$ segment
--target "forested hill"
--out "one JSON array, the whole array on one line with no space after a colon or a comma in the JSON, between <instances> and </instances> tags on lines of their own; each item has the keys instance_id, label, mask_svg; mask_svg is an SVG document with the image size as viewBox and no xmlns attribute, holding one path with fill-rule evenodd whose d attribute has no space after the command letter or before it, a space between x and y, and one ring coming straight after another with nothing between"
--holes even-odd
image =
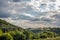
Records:
<instances>
[{"instance_id":1,"label":"forested hill","mask_svg":"<svg viewBox=\"0 0 60 40\"><path fill-rule=\"evenodd\" d=\"M9 23L4 20L0 19L0 26L3 27L18 27Z\"/></svg>"},{"instance_id":2,"label":"forested hill","mask_svg":"<svg viewBox=\"0 0 60 40\"><path fill-rule=\"evenodd\" d=\"M9 23L4 20L0 19L0 29L2 29L5 33L5 31L9 31L18 29L19 30L24 30L20 27L16 26Z\"/></svg>"},{"instance_id":3,"label":"forested hill","mask_svg":"<svg viewBox=\"0 0 60 40\"><path fill-rule=\"evenodd\" d=\"M27 38L32 37L29 35L32 35L32 32L29 31L20 27L13 25L1 19L0 20L0 40L27 40Z\"/></svg>"},{"instance_id":4,"label":"forested hill","mask_svg":"<svg viewBox=\"0 0 60 40\"><path fill-rule=\"evenodd\" d=\"M56 39L60 40L60 28L44 28L43 29L41 28L36 29L38 28L35 29L33 28L31 29L32 28L26 29L24 29L20 27L13 25L5 21L0 19L0 40L58 40Z\"/></svg>"}]
</instances>

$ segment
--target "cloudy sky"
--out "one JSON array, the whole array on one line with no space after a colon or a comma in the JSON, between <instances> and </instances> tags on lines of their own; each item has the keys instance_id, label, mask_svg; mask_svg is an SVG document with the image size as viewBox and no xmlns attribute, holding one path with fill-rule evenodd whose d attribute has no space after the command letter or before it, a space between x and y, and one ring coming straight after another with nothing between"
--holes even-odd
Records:
<instances>
[{"instance_id":1,"label":"cloudy sky","mask_svg":"<svg viewBox=\"0 0 60 40\"><path fill-rule=\"evenodd\" d=\"M23 28L33 28L46 27L60 27L60 0L0 0L0 19L6 20L8 22Z\"/></svg>"}]
</instances>

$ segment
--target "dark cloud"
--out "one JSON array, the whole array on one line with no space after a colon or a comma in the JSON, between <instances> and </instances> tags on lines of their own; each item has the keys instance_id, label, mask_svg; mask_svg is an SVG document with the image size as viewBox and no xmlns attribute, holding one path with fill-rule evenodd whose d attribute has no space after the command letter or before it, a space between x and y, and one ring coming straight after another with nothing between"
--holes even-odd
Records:
<instances>
[{"instance_id":1,"label":"dark cloud","mask_svg":"<svg viewBox=\"0 0 60 40\"><path fill-rule=\"evenodd\" d=\"M56 14L52 16L50 17L53 17L60 20L60 14Z\"/></svg>"},{"instance_id":2,"label":"dark cloud","mask_svg":"<svg viewBox=\"0 0 60 40\"><path fill-rule=\"evenodd\" d=\"M3 5L2 1L1 3L0 1L0 7L4 6Z\"/></svg>"},{"instance_id":3,"label":"dark cloud","mask_svg":"<svg viewBox=\"0 0 60 40\"><path fill-rule=\"evenodd\" d=\"M24 2L32 1L30 0L13 0L13 2L19 2L26 1Z\"/></svg>"},{"instance_id":4,"label":"dark cloud","mask_svg":"<svg viewBox=\"0 0 60 40\"><path fill-rule=\"evenodd\" d=\"M50 23L51 22L56 21L48 18L41 18L42 21Z\"/></svg>"},{"instance_id":5,"label":"dark cloud","mask_svg":"<svg viewBox=\"0 0 60 40\"><path fill-rule=\"evenodd\" d=\"M0 7L5 7L6 5L6 3L4 1L0 1Z\"/></svg>"},{"instance_id":6,"label":"dark cloud","mask_svg":"<svg viewBox=\"0 0 60 40\"><path fill-rule=\"evenodd\" d=\"M38 18L34 18L36 19L32 19L31 21L40 21L40 19Z\"/></svg>"},{"instance_id":7,"label":"dark cloud","mask_svg":"<svg viewBox=\"0 0 60 40\"><path fill-rule=\"evenodd\" d=\"M13 0L13 2L19 2L21 0Z\"/></svg>"},{"instance_id":8,"label":"dark cloud","mask_svg":"<svg viewBox=\"0 0 60 40\"><path fill-rule=\"evenodd\" d=\"M11 13L8 12L8 0L0 0L0 18L7 18L11 16Z\"/></svg>"},{"instance_id":9,"label":"dark cloud","mask_svg":"<svg viewBox=\"0 0 60 40\"><path fill-rule=\"evenodd\" d=\"M0 18L7 18L11 16L11 14L9 13L5 13L7 12L0 11Z\"/></svg>"}]
</instances>

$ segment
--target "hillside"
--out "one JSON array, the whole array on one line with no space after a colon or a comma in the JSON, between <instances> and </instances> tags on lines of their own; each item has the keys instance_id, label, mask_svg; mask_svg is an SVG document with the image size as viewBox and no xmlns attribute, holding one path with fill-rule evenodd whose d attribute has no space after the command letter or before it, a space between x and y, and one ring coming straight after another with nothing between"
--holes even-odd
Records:
<instances>
[{"instance_id":1,"label":"hillside","mask_svg":"<svg viewBox=\"0 0 60 40\"><path fill-rule=\"evenodd\" d=\"M60 40L60 28L38 28L34 29L32 28L24 29L20 27L13 25L5 21L0 19L0 40L58 40L56 39Z\"/></svg>"},{"instance_id":2,"label":"hillside","mask_svg":"<svg viewBox=\"0 0 60 40\"><path fill-rule=\"evenodd\" d=\"M20 27L16 26L9 23L4 20L0 19L0 29L2 29L5 33L5 31L9 31L18 29L19 30L24 30Z\"/></svg>"}]
</instances>

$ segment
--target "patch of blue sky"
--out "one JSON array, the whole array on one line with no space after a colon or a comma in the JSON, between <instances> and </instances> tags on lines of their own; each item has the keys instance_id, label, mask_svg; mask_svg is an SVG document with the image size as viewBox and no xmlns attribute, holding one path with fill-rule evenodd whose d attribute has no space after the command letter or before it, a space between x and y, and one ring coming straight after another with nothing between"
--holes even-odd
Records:
<instances>
[{"instance_id":1,"label":"patch of blue sky","mask_svg":"<svg viewBox=\"0 0 60 40\"><path fill-rule=\"evenodd\" d=\"M32 11L28 11L26 12L37 17L41 16L46 14L46 12L40 12Z\"/></svg>"}]
</instances>

